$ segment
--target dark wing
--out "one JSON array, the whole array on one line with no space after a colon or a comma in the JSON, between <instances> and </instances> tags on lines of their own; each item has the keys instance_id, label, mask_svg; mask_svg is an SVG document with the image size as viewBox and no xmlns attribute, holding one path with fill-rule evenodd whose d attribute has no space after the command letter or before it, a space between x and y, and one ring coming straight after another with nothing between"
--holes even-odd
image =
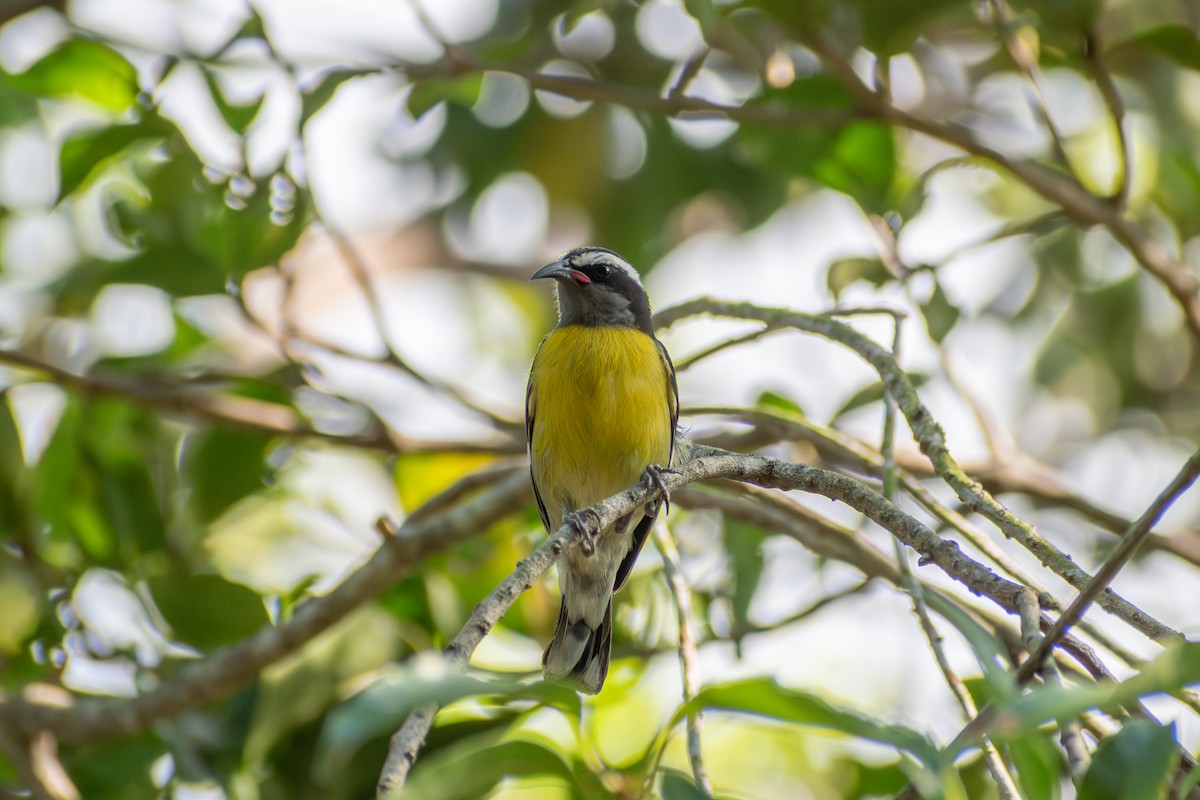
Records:
<instances>
[{"instance_id":1,"label":"dark wing","mask_svg":"<svg viewBox=\"0 0 1200 800\"><path fill-rule=\"evenodd\" d=\"M527 449L530 460L530 476L535 498L541 519L547 531L553 532L546 508L539 491L533 469L532 439L536 414L536 394L533 382L533 371L532 366L527 384L525 407L525 424L527 436ZM534 364L537 360L537 354L535 354Z\"/></svg>"},{"instance_id":2,"label":"dark wing","mask_svg":"<svg viewBox=\"0 0 1200 800\"><path fill-rule=\"evenodd\" d=\"M670 413L671 435L671 448L666 467L670 467L674 459L674 449L678 423L679 410L677 380L674 367L669 355L662 343L655 339L658 350L667 375L667 397Z\"/></svg>"},{"instance_id":3,"label":"dark wing","mask_svg":"<svg viewBox=\"0 0 1200 800\"><path fill-rule=\"evenodd\" d=\"M614 592L619 591L626 582L640 552L643 547L657 516L658 505L656 504L654 513L643 516L634 529L629 550L619 566L614 581ZM669 408L671 432L671 447L668 457L668 464L659 466L669 467L673 461L675 440L679 411L677 381L673 364L665 348L659 340L655 340L667 378L665 388L666 398Z\"/></svg>"}]
</instances>

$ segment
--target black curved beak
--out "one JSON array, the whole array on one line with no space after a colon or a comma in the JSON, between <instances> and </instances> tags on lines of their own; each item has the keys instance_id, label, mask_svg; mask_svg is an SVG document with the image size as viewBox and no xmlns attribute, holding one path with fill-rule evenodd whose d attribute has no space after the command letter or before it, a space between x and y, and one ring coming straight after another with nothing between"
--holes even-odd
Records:
<instances>
[{"instance_id":1,"label":"black curved beak","mask_svg":"<svg viewBox=\"0 0 1200 800\"><path fill-rule=\"evenodd\" d=\"M529 280L535 280L548 278L561 279L572 279L572 270L560 261L556 261L541 268L534 273Z\"/></svg>"}]
</instances>

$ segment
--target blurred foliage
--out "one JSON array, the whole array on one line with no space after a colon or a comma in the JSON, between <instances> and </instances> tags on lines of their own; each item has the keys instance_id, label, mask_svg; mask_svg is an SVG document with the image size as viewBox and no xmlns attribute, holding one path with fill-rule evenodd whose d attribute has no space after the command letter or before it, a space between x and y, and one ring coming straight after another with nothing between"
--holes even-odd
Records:
<instances>
[{"instance_id":1,"label":"blurred foliage","mask_svg":"<svg viewBox=\"0 0 1200 800\"><path fill-rule=\"evenodd\" d=\"M5 23L15 39L37 14L62 29L29 64L17 65L0 41L0 246L0 688L9 695L38 682L84 695L138 692L200 657L283 621L361 561L370 522L323 486L382 477L389 502L407 513L520 446L405 450L381 435L385 410L327 381L305 348L337 352L291 319L286 296L265 316L251 313L256 281L270 275L282 296L326 221L306 163L307 134L357 81L382 79L399 91L389 112L400 128L432 131L420 146L379 149L394 168L417 167L436 187L412 229L436 232L438 261L503 282L514 273L452 243L490 190L512 175L530 176L546 195L552 222L616 249L647 270L700 232L754 230L786 206L827 190L850 199L883 235L879 255L834 254L822 281L830 302L909 298L932 345L949 342L966 321L993 320L1038 343L1031 373L1039 391L1090 410L1096 436L1149 414L1165 440L1200 439L1200 375L1179 310L1106 232L1071 227L997 164L931 154L926 136L862 114L853 91L818 58L818 41L882 84L911 66L923 90L907 112L971 125L1004 153L1016 112L990 103L990 86L1026 86L1009 49L1089 94L1096 113L1061 136L1072 164L1056 158L1045 131L1026 133L1013 157L1034 159L1058 178L1103 186L1112 126L1097 87L1107 69L1124 99L1136 158L1129 213L1188 259L1200 252L1200 50L1193 4L1043 0L1004 4L914 0L700 0L648 2L500 0L493 28L439 60L382 57L367 43L346 64L288 58L271 17L243 7L217 47L151 46L103 32L47 8ZM441 647L542 534L531 507L437 557L228 698L163 720L144 733L58 749L80 797L360 798L371 794L388 738L408 712L434 698L446 705L404 797L701 797L680 742L688 708L712 709L704 747L718 797L779 797L801 782L813 798L893 797L909 782L926 797L987 799L999 795L977 752L951 752L927 728L761 677L705 686L691 706L662 695L658 669L678 635L669 598L653 569L639 569L617 610L614 671L603 695L587 700L527 676L556 619L557 597L540 584L507 616L481 663L495 674L445 675L409 656ZM1120 706L1200 682L1200 653L1193 644L1170 652L1123 682L1017 691L1006 668L1008 649L964 604L939 609L978 662L971 689L996 710L995 736L1024 798L1062 798L1069 768L1046 724L1099 707L1121 720ZM901 264L902 243L942 177L980 173L982 202L998 223L993 241L1020 241L1023 261L989 305L969 309L947 276L960 252L933 263ZM701 638L743 642L756 631L756 610L777 532L730 518L721 520L719 579L695 591ZM1161 798L1182 764L1175 729L1136 718L1101 740L1077 785L1082 800ZM649 110L693 68L697 94L756 113L759 125ZM564 59L606 99L556 104L523 77ZM132 305L116 315L145 345L120 348L104 342L105 299L150 287L166 315ZM693 53L666 52L641 29L652 9L673 11L668 39L694 28L704 38ZM829 424L882 405L882 383L851 393ZM758 406L794 422L806 418L799 399L764 391ZM15 143L32 139L50 156L49 178L24 162ZM285 79L251 92L236 79L247 64ZM21 773L12 753L0 753L0 786L18 786ZM21 225L48 225L53 246L21 239ZM356 359L410 373L398 356ZM281 146L261 147L264 131L283 129ZM512 303L530 312L532 300L506 284ZM681 527L704 525L703 516L675 515ZM180 114L173 92L202 113Z\"/></svg>"}]
</instances>

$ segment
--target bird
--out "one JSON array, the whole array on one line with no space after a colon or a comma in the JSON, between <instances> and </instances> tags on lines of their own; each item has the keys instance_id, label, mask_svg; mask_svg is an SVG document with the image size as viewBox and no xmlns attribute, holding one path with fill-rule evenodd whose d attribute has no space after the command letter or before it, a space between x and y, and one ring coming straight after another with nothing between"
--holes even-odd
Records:
<instances>
[{"instance_id":1,"label":"bird","mask_svg":"<svg viewBox=\"0 0 1200 800\"><path fill-rule=\"evenodd\" d=\"M576 513L643 480L663 488L661 473L670 469L678 419L678 391L674 367L666 349L654 334L649 301L637 270L618 254L600 247L579 247L533 273L531 280L552 279L556 284L558 323L542 341L532 362L526 392L526 426L532 483L541 520L549 533L578 517ZM564 548L557 560L561 603L555 633L543 655L543 675L548 680L566 683L585 693L597 695L604 683L610 663L613 595L625 584L658 514L661 502L655 501L608 526L594 537Z\"/></svg>"}]
</instances>

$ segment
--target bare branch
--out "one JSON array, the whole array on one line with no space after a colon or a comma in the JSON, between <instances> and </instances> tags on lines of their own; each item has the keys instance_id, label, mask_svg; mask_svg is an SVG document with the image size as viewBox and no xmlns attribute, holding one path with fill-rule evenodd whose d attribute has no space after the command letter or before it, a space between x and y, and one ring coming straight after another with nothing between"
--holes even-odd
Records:
<instances>
[{"instance_id":1,"label":"bare branch","mask_svg":"<svg viewBox=\"0 0 1200 800\"><path fill-rule=\"evenodd\" d=\"M664 521L660 519L653 529L653 536L663 560L665 574L676 606L679 631L679 657L682 676L684 704L690 704L699 693L701 684L699 672L697 644L692 627L691 590L683 573L680 556L673 535ZM686 722L688 755L696 785L706 796L711 797L714 792L702 759L701 736L703 721L702 712L689 706Z\"/></svg>"},{"instance_id":2,"label":"bare branch","mask_svg":"<svg viewBox=\"0 0 1200 800\"><path fill-rule=\"evenodd\" d=\"M1081 777L1090 762L1090 755L1082 735L1080 723L1076 718L1060 723L1060 742L1066 754L1069 771L1072 776ZM1028 652L1032 654L1040 651L1046 642L1046 638L1042 633L1040 627L1040 613L1035 596L1030 592L1021 596L1018 600L1018 612L1021 622L1022 635ZM1051 660L1040 670L1047 685L1059 688L1063 686L1062 676ZM1022 665L1022 669L1035 661L1031 658ZM1018 683L1023 682L1018 672Z\"/></svg>"},{"instance_id":3,"label":"bare branch","mask_svg":"<svg viewBox=\"0 0 1200 800\"><path fill-rule=\"evenodd\" d=\"M762 307L748 303L719 301L711 298L698 298L658 312L655 317L656 327L667 327L684 318L702 314L759 321L769 325L783 326L818 335L846 346L858 354L877 371L890 395L894 397L923 453L928 457L936 472L955 492L963 503L995 524L1005 535L1014 539L1054 572L1081 590L1092 578L1068 556L1040 535L1033 526L1016 517L961 468L947 447L943 430L921 400L910 378L897 364L889 351L851 327L824 316L804 314L787 309ZM1107 588L1096 602L1160 644L1184 641L1183 635L1144 612Z\"/></svg>"},{"instance_id":4,"label":"bare branch","mask_svg":"<svg viewBox=\"0 0 1200 800\"><path fill-rule=\"evenodd\" d=\"M1022 667L1019 676L1024 678L1036 671L1060 635L1081 616L1115 577L1120 570L1137 551L1156 522L1183 492L1187 490L1200 474L1200 450L1190 457L1175 477L1122 538L1092 579L1080 592L1033 650L1029 659Z\"/></svg>"}]
</instances>

